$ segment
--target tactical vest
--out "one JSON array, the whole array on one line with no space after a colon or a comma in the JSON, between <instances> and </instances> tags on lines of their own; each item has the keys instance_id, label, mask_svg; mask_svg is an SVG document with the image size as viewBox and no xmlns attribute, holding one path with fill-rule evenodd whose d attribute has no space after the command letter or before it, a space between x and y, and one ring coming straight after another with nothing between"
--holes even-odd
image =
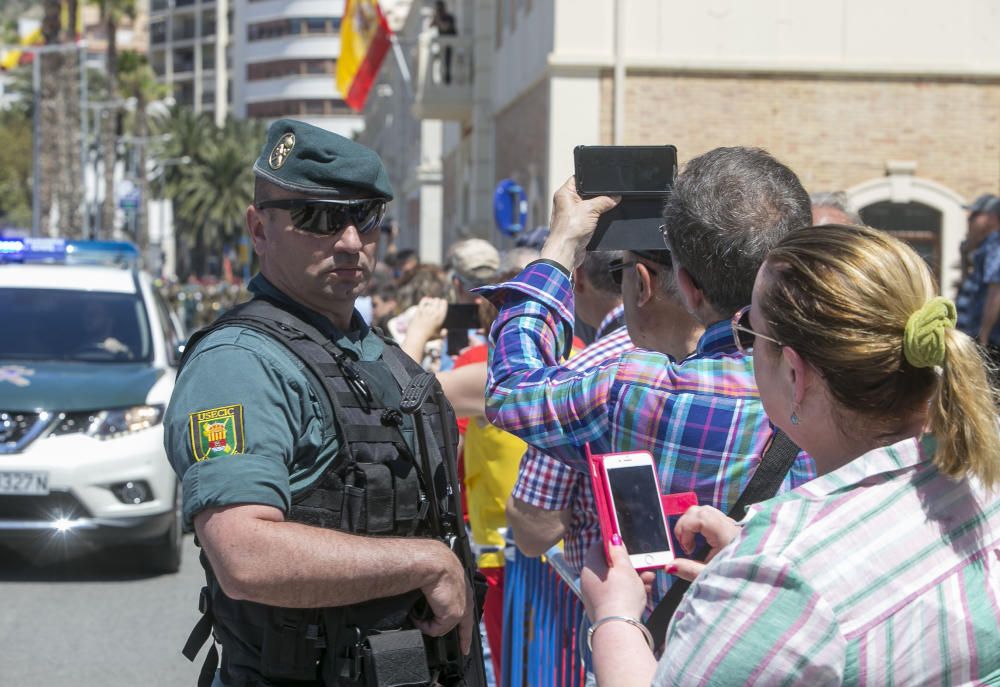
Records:
<instances>
[{"instance_id":1,"label":"tactical vest","mask_svg":"<svg viewBox=\"0 0 1000 687\"><path fill-rule=\"evenodd\" d=\"M341 448L328 467L309 487L294 494L286 520L363 535L446 537L447 533L433 531L429 512L448 512L448 479L443 467L441 414L452 427L455 421L451 406L428 403L412 417L399 411L400 392L422 369L388 340L380 362L356 361L287 306L259 297L224 314L215 323L192 336L180 366L204 335L226 326L240 326L257 331L279 342L301 361L328 418L334 418ZM373 637L390 644L409 634L408 647L389 646L387 652L426 663L418 632L398 633L392 631L413 628L408 619L416 604L426 603L418 589L402 596L381 598L347 607L315 609L289 609L230 599L222 590L204 552L201 557L207 580L199 606L204 615L185 646L184 653L192 661L211 631L222 648L222 676L225 684L235 687L265 683L271 685L374 685L365 664ZM415 456L403 434L411 420L423 421L428 445L418 448L427 455ZM377 387L368 366L387 366L398 388ZM218 658L214 644L201 674L209 685ZM437 510L429 501L433 493L439 496ZM434 479L434 489L428 489L427 479ZM447 657L462 665L461 656Z\"/></svg>"}]
</instances>

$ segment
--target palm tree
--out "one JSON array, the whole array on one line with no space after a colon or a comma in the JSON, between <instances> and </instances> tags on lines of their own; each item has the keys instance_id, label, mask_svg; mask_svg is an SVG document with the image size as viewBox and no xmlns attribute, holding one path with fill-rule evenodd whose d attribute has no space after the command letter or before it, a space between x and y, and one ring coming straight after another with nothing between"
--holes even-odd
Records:
<instances>
[{"instance_id":1,"label":"palm tree","mask_svg":"<svg viewBox=\"0 0 1000 687\"><path fill-rule=\"evenodd\" d=\"M35 55L39 60L42 73L39 114L41 135L40 188L32 191L40 194L40 209L43 226L49 231L71 236L79 235L83 192L82 184L83 172L79 155L79 121L80 95L77 71L80 67L80 53L71 51ZM43 6L42 35L47 45L70 42L75 39L75 3L71 5L69 19L64 26L62 14L63 0L45 0ZM58 225L53 222L58 217Z\"/></svg>"},{"instance_id":2,"label":"palm tree","mask_svg":"<svg viewBox=\"0 0 1000 687\"><path fill-rule=\"evenodd\" d=\"M187 219L187 226L191 228L195 245L202 249L201 259L220 254L224 246L238 240L242 233L246 208L251 203L254 180L252 166L257 156L259 143L264 137L265 127L255 120L237 120L229 118L203 149L197 164L189 168L190 174L186 181L186 192L182 194L179 209L180 215Z\"/></svg>"},{"instance_id":3,"label":"palm tree","mask_svg":"<svg viewBox=\"0 0 1000 687\"><path fill-rule=\"evenodd\" d=\"M197 263L190 266L201 272L205 271L210 257L219 255L227 243L234 243L242 235L245 211L251 201L254 179L252 168L265 132L264 124L256 120L227 119L223 127L217 128L207 115L193 113L189 108L174 108L166 119L156 122L156 132L168 134L157 148L157 155L164 159L190 159L187 164L166 167L163 171L167 193L174 201L178 240L187 245L188 250L179 250L178 255L193 253Z\"/></svg>"},{"instance_id":4,"label":"palm tree","mask_svg":"<svg viewBox=\"0 0 1000 687\"><path fill-rule=\"evenodd\" d=\"M117 31L118 24L126 17L135 19L137 11L137 0L90 0L100 8L100 16L105 28L107 42L106 57L107 90L108 100L114 107L119 98ZM114 178L117 144L117 132L120 109L102 110L101 127L104 170L104 199L101 209L101 228L107 232L113 228L115 204Z\"/></svg>"}]
</instances>

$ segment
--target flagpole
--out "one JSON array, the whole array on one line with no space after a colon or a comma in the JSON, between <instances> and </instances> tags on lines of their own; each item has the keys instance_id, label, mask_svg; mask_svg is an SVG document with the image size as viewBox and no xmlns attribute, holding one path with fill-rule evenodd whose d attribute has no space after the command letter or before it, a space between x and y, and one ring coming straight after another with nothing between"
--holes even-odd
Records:
<instances>
[{"instance_id":1,"label":"flagpole","mask_svg":"<svg viewBox=\"0 0 1000 687\"><path fill-rule=\"evenodd\" d=\"M408 98L413 99L413 91L411 83L411 76L399 43L397 35L394 32L390 34L390 39L394 55L402 77L403 82L406 88Z\"/></svg>"}]
</instances>

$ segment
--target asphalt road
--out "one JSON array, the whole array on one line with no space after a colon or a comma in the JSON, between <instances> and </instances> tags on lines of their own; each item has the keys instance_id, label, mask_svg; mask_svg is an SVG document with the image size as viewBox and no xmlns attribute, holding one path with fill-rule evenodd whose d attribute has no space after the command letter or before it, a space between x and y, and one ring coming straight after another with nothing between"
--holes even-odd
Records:
<instances>
[{"instance_id":1,"label":"asphalt road","mask_svg":"<svg viewBox=\"0 0 1000 687\"><path fill-rule=\"evenodd\" d=\"M63 562L29 562L0 548L0 687L85 687L194 686L205 650L192 665L179 652L199 615L197 609L198 592L204 580L192 536L186 537L182 570L175 575L153 576L143 573L123 554L90 555Z\"/></svg>"}]
</instances>

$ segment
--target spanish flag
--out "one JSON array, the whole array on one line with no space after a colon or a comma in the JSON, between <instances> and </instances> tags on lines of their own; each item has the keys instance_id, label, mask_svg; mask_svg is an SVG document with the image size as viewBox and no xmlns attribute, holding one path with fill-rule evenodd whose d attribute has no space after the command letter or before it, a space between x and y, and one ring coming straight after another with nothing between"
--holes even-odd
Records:
<instances>
[{"instance_id":1,"label":"spanish flag","mask_svg":"<svg viewBox=\"0 0 1000 687\"><path fill-rule=\"evenodd\" d=\"M378 71L391 45L391 32L377 0L347 0L341 26L341 46L336 72L336 85L348 106L358 113L362 110L368 94L377 77Z\"/></svg>"}]
</instances>

